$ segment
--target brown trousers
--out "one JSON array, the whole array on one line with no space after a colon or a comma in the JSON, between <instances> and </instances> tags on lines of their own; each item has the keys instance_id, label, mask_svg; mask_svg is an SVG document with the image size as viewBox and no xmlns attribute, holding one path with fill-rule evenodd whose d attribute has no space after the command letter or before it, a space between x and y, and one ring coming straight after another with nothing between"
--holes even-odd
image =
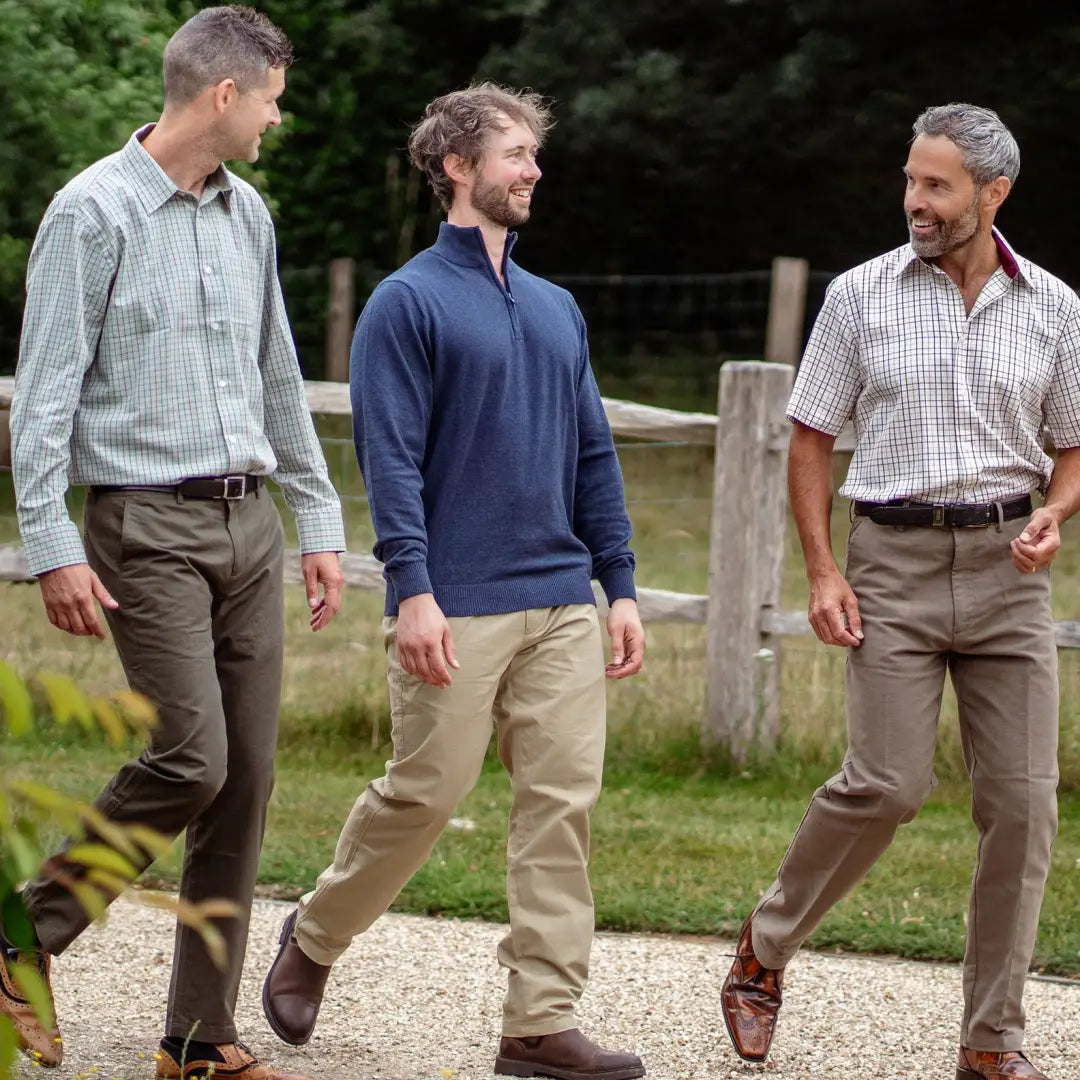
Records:
<instances>
[{"instance_id":1,"label":"brown trousers","mask_svg":"<svg viewBox=\"0 0 1080 1080\"><path fill-rule=\"evenodd\" d=\"M767 967L784 967L834 903L857 884L889 845L899 825L910 820L932 789L935 742L945 675L949 671L957 695L962 742L972 785L972 813L978 836L963 975L964 1009L960 1035L962 1046L985 1051L1020 1050L1024 1027L1022 992L1035 944L1040 909L1056 827L1058 704L1057 661L1048 572L1021 575L1010 562L1009 543L1022 531L1027 519L1005 523L1002 528L952 529L883 527L856 517L849 542L847 576L859 602L866 640L847 654L848 747L842 770L816 792L773 883L758 907L753 924L754 951Z\"/></svg>"},{"instance_id":2,"label":"brown trousers","mask_svg":"<svg viewBox=\"0 0 1080 1080\"><path fill-rule=\"evenodd\" d=\"M594 924L593 900L588 878L589 816L600 790L605 738L604 659L596 609L590 605L574 605L450 620L460 666L449 689L429 686L404 671L397 659L396 618L385 621L394 757L384 776L372 782L356 802L342 830L334 860L300 904L295 937L306 955L320 964L332 964L354 938L378 918L427 857L458 803L477 782L495 724L500 759L510 776L513 794L509 825L507 893L510 927L497 953L509 976L503 1016L503 1034L517 1036L545 1035L576 1026L573 1009L586 983Z\"/></svg>"},{"instance_id":3,"label":"brown trousers","mask_svg":"<svg viewBox=\"0 0 1080 1080\"><path fill-rule=\"evenodd\" d=\"M215 968L198 934L178 924L165 1034L219 1043L236 1040L233 1016L247 940L249 913L273 777L283 652L282 524L272 500L263 489L236 501L177 498L166 493L131 491L88 495L84 523L88 560L120 607L105 614L131 687L147 696L158 708L158 725L140 758L122 767L94 804L112 822L145 824L172 838L187 829L180 895L189 902L222 897L238 904L240 916L216 921L226 943L226 970ZM59 955L88 925L89 916L66 888L44 876L27 885L23 897L43 947Z\"/></svg>"}]
</instances>

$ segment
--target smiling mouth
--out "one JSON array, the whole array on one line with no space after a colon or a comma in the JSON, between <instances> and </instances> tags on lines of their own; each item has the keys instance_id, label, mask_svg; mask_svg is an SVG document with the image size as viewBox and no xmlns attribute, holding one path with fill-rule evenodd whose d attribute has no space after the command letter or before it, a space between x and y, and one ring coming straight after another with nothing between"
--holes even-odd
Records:
<instances>
[{"instance_id":1,"label":"smiling mouth","mask_svg":"<svg viewBox=\"0 0 1080 1080\"><path fill-rule=\"evenodd\" d=\"M528 200L531 199L532 189L530 188L510 188L510 194L516 197Z\"/></svg>"}]
</instances>

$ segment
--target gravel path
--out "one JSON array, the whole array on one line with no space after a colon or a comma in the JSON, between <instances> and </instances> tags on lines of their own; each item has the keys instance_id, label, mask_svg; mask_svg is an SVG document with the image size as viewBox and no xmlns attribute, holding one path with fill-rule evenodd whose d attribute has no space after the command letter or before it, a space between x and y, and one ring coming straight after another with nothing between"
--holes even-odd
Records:
<instances>
[{"instance_id":1,"label":"gravel path","mask_svg":"<svg viewBox=\"0 0 1080 1080\"><path fill-rule=\"evenodd\" d=\"M765 1067L742 1063L731 1050L718 1009L718 990L728 967L731 943L605 933L596 937L590 985L579 1011L583 1029L613 1048L634 1050L644 1057L651 1080L769 1077L773 1080L838 1077L866 1080L953 1080L961 974L956 966L801 954L789 969L784 1010L770 1061ZM296 1050L277 1041L265 1023L260 1006L261 981L273 956L286 905L263 900L256 903L238 1018L242 1037L259 1056L323 1080L465 1080L490 1077L499 1026L503 974L494 959L503 926L389 914L357 940L335 968L315 1036L306 1048ZM153 1076L152 1053L160 1037L173 943L170 916L121 900L106 926L92 928L54 965L54 985L66 1049L65 1066L48 1074L27 1065L20 1075L59 1080L145 1080ZM1027 987L1028 1051L1053 1080L1080 1078L1080 986L1032 980Z\"/></svg>"}]
</instances>

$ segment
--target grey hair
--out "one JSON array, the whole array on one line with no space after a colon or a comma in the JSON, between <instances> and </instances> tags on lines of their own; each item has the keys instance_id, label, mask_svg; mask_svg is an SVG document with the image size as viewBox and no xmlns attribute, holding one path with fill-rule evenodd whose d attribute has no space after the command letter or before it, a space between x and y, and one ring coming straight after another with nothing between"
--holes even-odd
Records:
<instances>
[{"instance_id":1,"label":"grey hair","mask_svg":"<svg viewBox=\"0 0 1080 1080\"><path fill-rule=\"evenodd\" d=\"M993 110L965 103L951 103L925 109L914 122L913 129L916 136L945 136L963 152L964 166L980 187L1004 175L1013 184L1019 174L1020 162L1019 147L1012 133Z\"/></svg>"},{"instance_id":2,"label":"grey hair","mask_svg":"<svg viewBox=\"0 0 1080 1080\"><path fill-rule=\"evenodd\" d=\"M236 4L202 9L181 26L167 43L163 58L164 96L166 105L188 104L207 88L231 78L242 92L265 84L269 69L288 68L292 61L292 48L285 34L262 13L246 5Z\"/></svg>"}]
</instances>

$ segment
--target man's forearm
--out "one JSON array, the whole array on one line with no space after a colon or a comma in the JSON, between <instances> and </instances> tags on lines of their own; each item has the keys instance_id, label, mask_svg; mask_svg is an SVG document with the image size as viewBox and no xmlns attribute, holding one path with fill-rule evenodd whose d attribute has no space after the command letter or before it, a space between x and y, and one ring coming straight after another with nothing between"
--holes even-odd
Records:
<instances>
[{"instance_id":1,"label":"man's forearm","mask_svg":"<svg viewBox=\"0 0 1080 1080\"><path fill-rule=\"evenodd\" d=\"M1045 501L1045 508L1051 511L1060 525L1080 509L1080 447L1064 449L1059 451Z\"/></svg>"},{"instance_id":2,"label":"man's forearm","mask_svg":"<svg viewBox=\"0 0 1080 1080\"><path fill-rule=\"evenodd\" d=\"M832 551L830 525L833 492L832 481L832 454L834 437L796 423L792 432L789 452L788 473L789 496L804 556L807 577L811 579L838 570Z\"/></svg>"}]
</instances>

